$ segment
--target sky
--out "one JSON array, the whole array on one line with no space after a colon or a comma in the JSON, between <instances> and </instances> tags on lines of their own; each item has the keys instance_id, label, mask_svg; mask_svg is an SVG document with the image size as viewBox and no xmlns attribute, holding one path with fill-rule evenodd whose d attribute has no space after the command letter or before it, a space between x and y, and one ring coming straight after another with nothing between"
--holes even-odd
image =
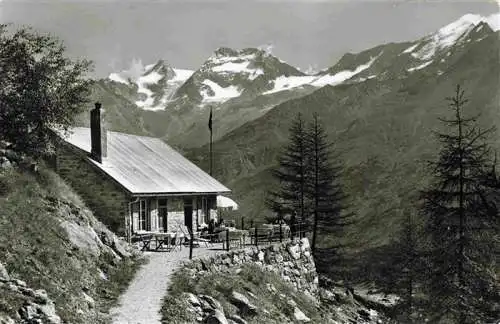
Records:
<instances>
[{"instance_id":1,"label":"sky","mask_svg":"<svg viewBox=\"0 0 500 324\"><path fill-rule=\"evenodd\" d=\"M248 47L271 46L273 54L304 71L311 67L317 70L333 66L344 53L357 52L383 43L414 40L434 31L468 13L487 15L499 12L499 4L495 1L448 1L330 0L300 0L293 1L271 0L230 0L226 1L192 0L166 0L162 1L130 0L68 1L56 0L0 0L0 22L21 25L29 25L42 32L50 32L64 41L69 57L93 59L95 68L94 75L101 77L128 67L133 59L141 59L145 65L163 59L174 68L196 69L220 46L238 49Z\"/></svg>"}]
</instances>

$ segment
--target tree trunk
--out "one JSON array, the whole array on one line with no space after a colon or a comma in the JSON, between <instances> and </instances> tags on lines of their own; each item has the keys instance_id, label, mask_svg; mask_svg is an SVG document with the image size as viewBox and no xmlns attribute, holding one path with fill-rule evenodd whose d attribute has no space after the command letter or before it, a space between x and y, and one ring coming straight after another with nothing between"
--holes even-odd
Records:
<instances>
[{"instance_id":1,"label":"tree trunk","mask_svg":"<svg viewBox=\"0 0 500 324\"><path fill-rule=\"evenodd\" d=\"M464 248L465 244L464 239L465 215L464 206L464 176L463 153L463 144L462 123L460 111L460 103L459 94L460 96L459 88L457 88L457 96L454 101L457 116L458 126L458 138L459 160L459 254L457 260L458 263L457 268L457 273L459 284L460 290L462 290L464 286L463 269L464 257ZM463 308L464 307L460 307L460 318L459 323L464 324L465 322L465 314Z\"/></svg>"}]
</instances>

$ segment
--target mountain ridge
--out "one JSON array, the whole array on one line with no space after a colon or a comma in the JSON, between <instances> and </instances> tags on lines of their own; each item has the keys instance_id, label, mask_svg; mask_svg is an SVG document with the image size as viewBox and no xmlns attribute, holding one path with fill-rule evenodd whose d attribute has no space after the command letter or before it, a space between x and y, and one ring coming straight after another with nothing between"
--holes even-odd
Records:
<instances>
[{"instance_id":1,"label":"mountain ridge","mask_svg":"<svg viewBox=\"0 0 500 324\"><path fill-rule=\"evenodd\" d=\"M437 144L430 132L441 128L437 117L444 117L448 112L445 100L457 84L462 84L471 98L467 113L481 113L481 126L487 127L500 123L499 65L500 32L491 31L486 37L476 33L476 39L453 45L449 57L446 52L437 55L438 60L444 55L447 59L443 62L439 60L423 68L408 72L402 77L398 71L405 70L397 65L382 78L375 78L323 87L309 94L281 103L257 119L248 122L223 136L214 143L214 175L232 188L236 199L240 204L242 216L252 219L262 219L268 212L264 203L266 190L275 187L270 171L275 165L278 152L287 141L288 128L294 115L300 111L306 120L311 112L318 112L330 138L334 140L346 166L343 180L355 211L358 216L359 230L351 233L350 241L378 245L387 243L390 237L382 235L385 227L391 234L397 230L401 215L412 208L412 201L416 200L418 188L422 188L429 180L422 161L432 160L437 149ZM190 150L188 157L204 168L207 164L207 146ZM500 138L497 133L491 140L494 149L500 149ZM394 53L405 50L409 44L402 44Z\"/></svg>"},{"instance_id":2,"label":"mountain ridge","mask_svg":"<svg viewBox=\"0 0 500 324\"><path fill-rule=\"evenodd\" d=\"M136 82L124 82L104 80L99 82L105 84L104 91L96 92L102 97L120 97L120 101L107 100L108 110L117 112L109 115L120 117L119 125L124 125L122 115L130 116L130 110L137 119L130 131L162 138L178 148L187 149L204 145L208 140L206 125L210 106L214 112L214 141L247 122L262 116L283 102L306 95L326 85L336 85L371 80L406 79L413 73L431 71L439 76L451 65L456 56L450 53L465 50L469 45L471 36L476 43L493 31L491 22L500 19L500 14L487 17L476 15L466 15L432 33L413 41L383 44L357 53L346 53L336 64L313 75L306 74L276 57L266 50L255 48L235 49L220 47L195 71L186 71L179 77L181 70L168 67L156 75L147 70L152 68L159 63L136 67ZM146 82L137 82L141 77L146 78ZM115 123L112 119L109 123L113 129ZM439 42L447 40L446 47ZM172 78L173 70L176 76ZM453 45L449 40L454 39Z\"/></svg>"}]
</instances>

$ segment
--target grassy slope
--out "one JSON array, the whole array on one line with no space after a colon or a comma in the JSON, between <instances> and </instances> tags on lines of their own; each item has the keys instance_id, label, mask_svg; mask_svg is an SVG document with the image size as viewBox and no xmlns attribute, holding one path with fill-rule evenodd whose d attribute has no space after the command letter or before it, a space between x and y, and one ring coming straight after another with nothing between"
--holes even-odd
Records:
<instances>
[{"instance_id":1,"label":"grassy slope","mask_svg":"<svg viewBox=\"0 0 500 324\"><path fill-rule=\"evenodd\" d=\"M29 287L46 290L50 298L55 302L58 315L64 320L71 323L103 323L106 319L100 312L106 312L116 301L120 293L125 289L135 272L137 265L132 259L117 263L112 255L104 252L97 257L72 245L65 231L59 224L65 217L63 209L59 209L57 201L71 209L69 216L78 218L84 213L89 213L76 194L49 170L42 170L39 176L12 169L0 172L0 233L0 260L6 267L11 276L26 281ZM0 304L0 312L11 314L20 306L15 303L15 296L3 295ZM88 309L83 297L83 292L94 298L96 302L95 308ZM99 276L99 271L105 272L110 280L102 280ZM78 314L77 309L82 309L86 314Z\"/></svg>"},{"instance_id":2,"label":"grassy slope","mask_svg":"<svg viewBox=\"0 0 500 324\"><path fill-rule=\"evenodd\" d=\"M246 217L262 218L265 212L262 200L266 190L274 185L268 171L275 163L277 154L287 139L289 123L298 111L309 117L314 110L320 113L321 119L342 156L346 168L343 181L359 223L348 232L349 242L355 243L354 250L380 246L388 243L399 228L404 211L412 208L419 189L424 187L428 180L424 161L436 157L438 145L432 135L432 130L438 130L441 126L437 118L449 116L450 111L444 98L451 95L458 82L464 86L471 101L465 112L471 114L482 113L480 121L484 128L500 123L499 90L500 63L498 59L499 47L498 32L471 46L467 51L457 53L444 73L438 77L436 70L422 70L412 73L407 79L370 80L362 83L341 85L336 87L327 86L307 96L286 102L274 108L261 118L248 123L226 135L214 144L215 172L216 177L231 188L241 205L242 212ZM205 169L207 168L207 146L190 152L189 156ZM492 138L493 148L500 148L499 131Z\"/></svg>"}]
</instances>

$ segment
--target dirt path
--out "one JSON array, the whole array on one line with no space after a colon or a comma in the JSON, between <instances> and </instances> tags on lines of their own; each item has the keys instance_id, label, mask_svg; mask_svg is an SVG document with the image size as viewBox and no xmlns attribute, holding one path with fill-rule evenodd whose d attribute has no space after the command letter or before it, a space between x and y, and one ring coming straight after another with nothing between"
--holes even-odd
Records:
<instances>
[{"instance_id":1,"label":"dirt path","mask_svg":"<svg viewBox=\"0 0 500 324\"><path fill-rule=\"evenodd\" d=\"M181 261L188 260L189 252L189 248L182 248L182 251L168 252L146 252L149 258L149 262L140 269L133 280L125 293L119 298L119 306L114 308L110 311L114 324L159 324L161 320L160 312L162 304L162 300L166 293L170 279L170 276L180 263ZM195 248L193 251L193 258L224 252L220 250L213 250L202 248Z\"/></svg>"}]
</instances>

